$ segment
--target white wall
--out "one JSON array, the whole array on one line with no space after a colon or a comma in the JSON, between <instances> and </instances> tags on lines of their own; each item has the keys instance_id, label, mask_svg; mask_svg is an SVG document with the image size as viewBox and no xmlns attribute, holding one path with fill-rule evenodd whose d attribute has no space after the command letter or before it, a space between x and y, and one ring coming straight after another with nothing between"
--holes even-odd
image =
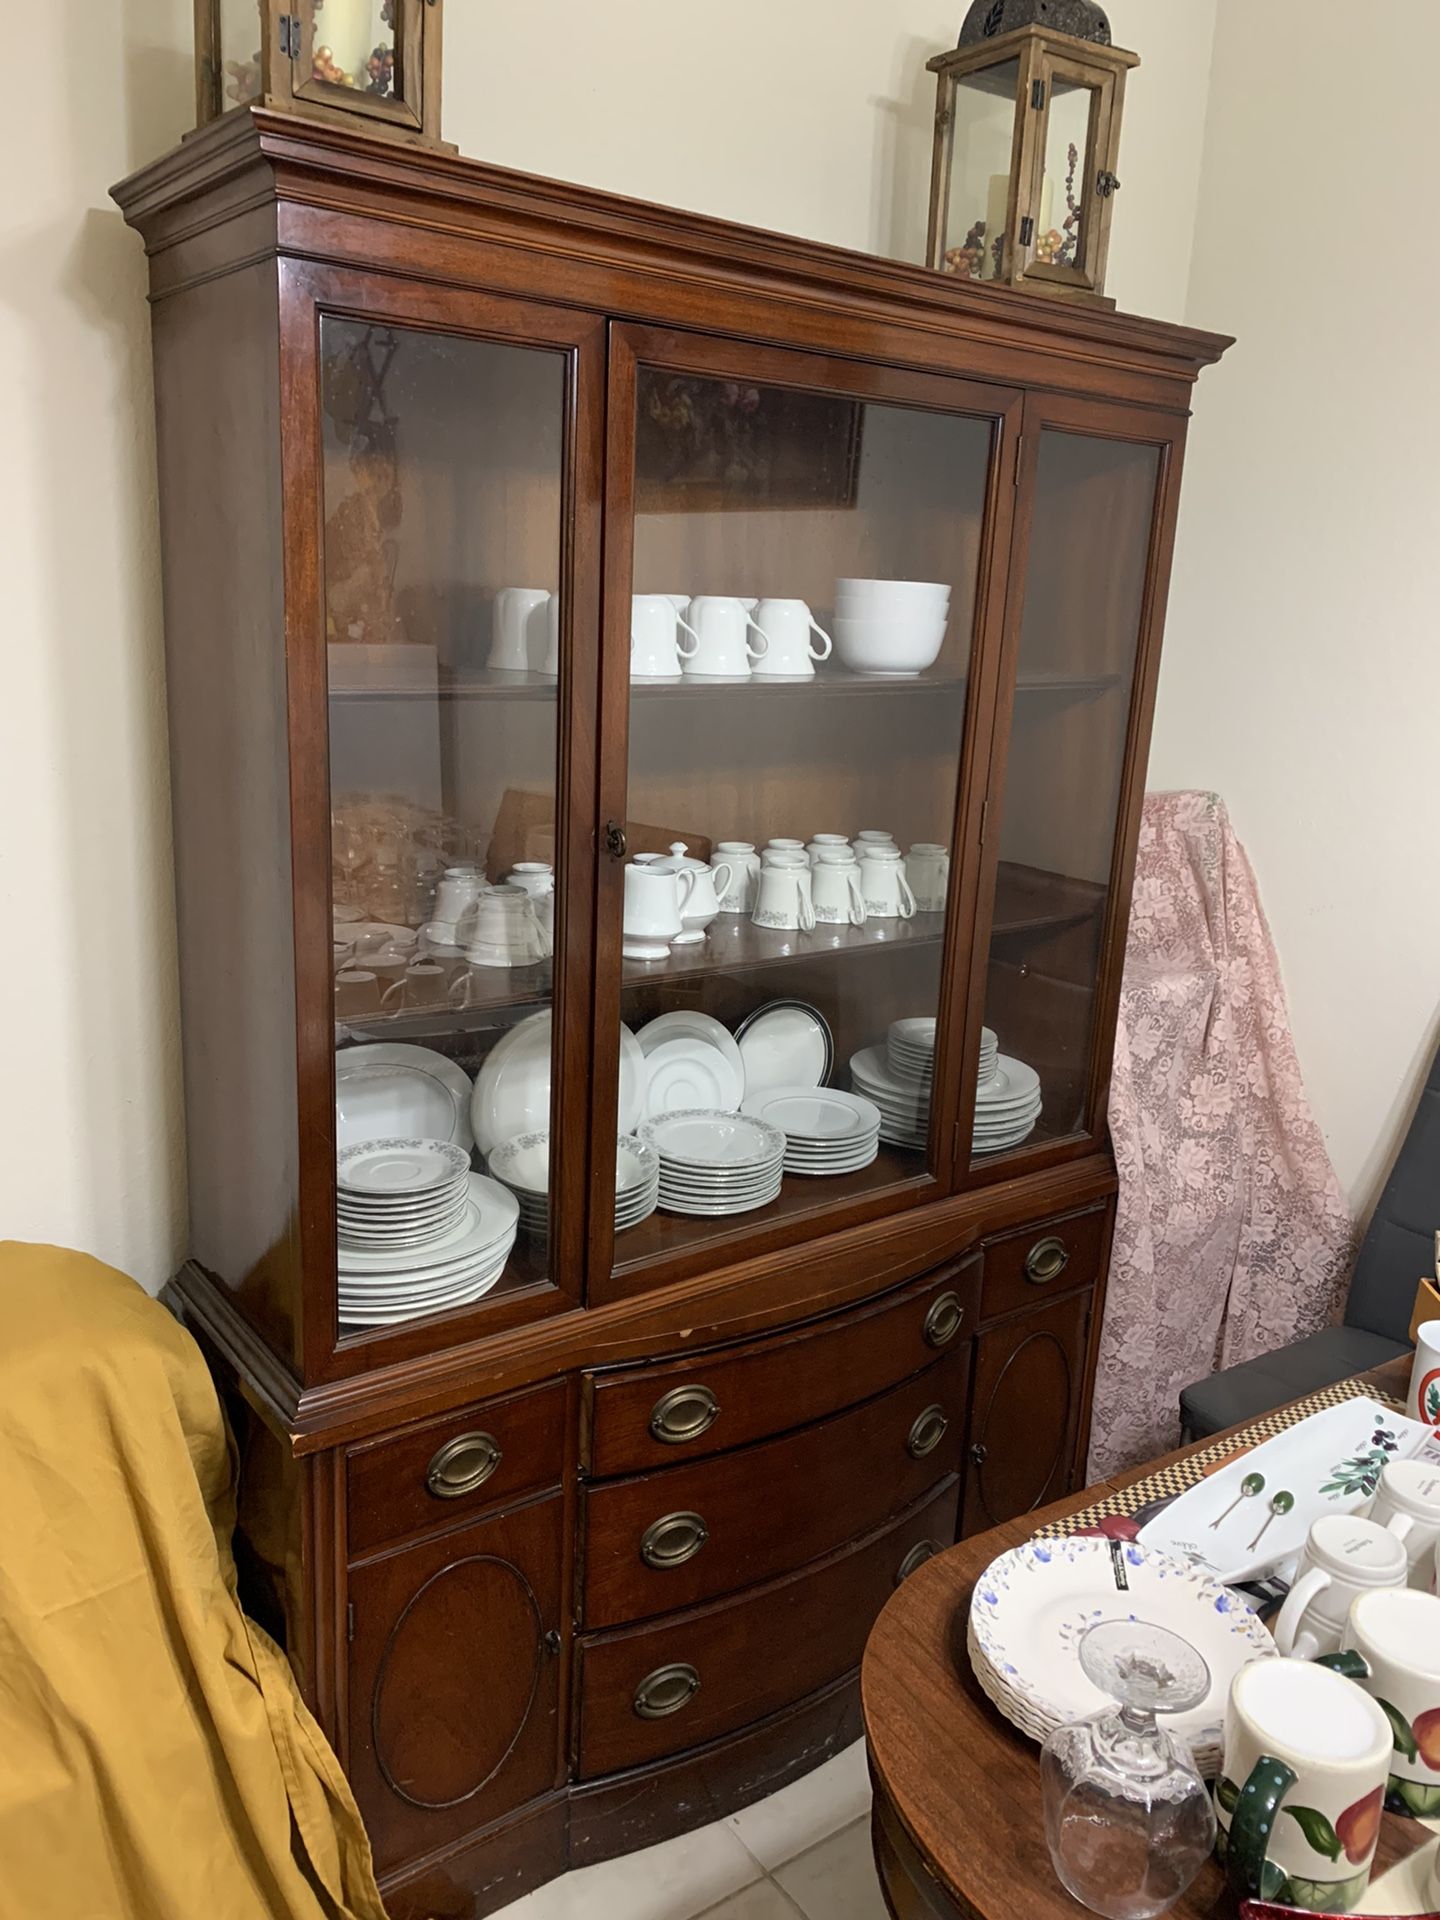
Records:
<instances>
[{"instance_id":1,"label":"white wall","mask_svg":"<svg viewBox=\"0 0 1440 1920\"><path fill-rule=\"evenodd\" d=\"M107 198L110 183L175 142L191 115L190 0L55 0L0 113L8 147L0 323L8 402L0 492L6 588L0 709L0 996L7 1032L0 1096L0 1236L56 1240L97 1252L158 1286L182 1252L184 1211L151 393L143 253ZM452 0L447 25L447 132L469 154L841 243L918 259L923 246L934 97L924 58L954 40L964 0L730 0L720 15L659 0L543 0L507 7ZM1185 303L1215 0L1114 0L1116 38L1141 49L1145 63L1132 85L1111 283L1125 305L1178 318Z\"/></svg>"},{"instance_id":2,"label":"white wall","mask_svg":"<svg viewBox=\"0 0 1440 1920\"><path fill-rule=\"evenodd\" d=\"M1440 13L1430 0L1392 0L1359 16L1340 0L1221 0L1187 319L1238 335L1238 346L1202 382L1192 434L1149 784L1217 788L1253 861L1285 974L1302 1071L1342 1182L1363 1214L1388 1168L1440 1026L1440 639L1434 571L1440 558L1440 256L1423 212L1436 143L1426 79L1440 67Z\"/></svg>"}]
</instances>

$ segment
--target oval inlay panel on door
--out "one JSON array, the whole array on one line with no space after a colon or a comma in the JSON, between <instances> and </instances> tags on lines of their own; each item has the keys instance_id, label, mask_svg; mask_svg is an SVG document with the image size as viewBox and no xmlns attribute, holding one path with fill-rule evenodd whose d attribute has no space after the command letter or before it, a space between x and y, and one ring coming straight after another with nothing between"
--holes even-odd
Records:
<instances>
[{"instance_id":1,"label":"oval inlay panel on door","mask_svg":"<svg viewBox=\"0 0 1440 1920\"><path fill-rule=\"evenodd\" d=\"M1081 1397L1090 1296L1080 1292L1039 1311L1003 1321L983 1333L978 1340L964 1526L967 1534L997 1525L1061 1495L1068 1485Z\"/></svg>"}]
</instances>

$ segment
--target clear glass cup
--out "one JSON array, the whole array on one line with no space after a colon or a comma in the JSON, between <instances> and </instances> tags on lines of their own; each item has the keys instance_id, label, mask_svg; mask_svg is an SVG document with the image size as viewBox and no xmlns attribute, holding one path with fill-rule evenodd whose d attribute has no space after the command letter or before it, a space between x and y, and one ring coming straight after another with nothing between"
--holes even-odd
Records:
<instances>
[{"instance_id":1,"label":"clear glass cup","mask_svg":"<svg viewBox=\"0 0 1440 1920\"><path fill-rule=\"evenodd\" d=\"M1211 1682L1204 1658L1179 1635L1144 1622L1114 1621L1093 1625L1080 1640L1079 1659L1086 1676L1117 1704L1055 1729L1043 1745L1041 1767L1047 1840L1057 1875L1068 1891L1086 1907L1113 1920L1147 1920L1171 1907L1190 1885L1213 1847L1216 1825L1210 1796L1185 1742L1158 1725L1157 1715L1188 1710L1203 1701Z\"/></svg>"}]
</instances>

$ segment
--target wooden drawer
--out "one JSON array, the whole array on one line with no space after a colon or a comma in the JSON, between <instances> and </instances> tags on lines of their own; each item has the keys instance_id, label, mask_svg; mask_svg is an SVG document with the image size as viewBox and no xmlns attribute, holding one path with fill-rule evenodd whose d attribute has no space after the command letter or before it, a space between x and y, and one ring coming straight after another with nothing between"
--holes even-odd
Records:
<instances>
[{"instance_id":1,"label":"wooden drawer","mask_svg":"<svg viewBox=\"0 0 1440 1920\"><path fill-rule=\"evenodd\" d=\"M869 1630L901 1576L954 1539L959 1484L952 1476L897 1521L816 1566L733 1599L636 1628L583 1641L579 1678L581 1701L579 1774L591 1778L652 1762L735 1731L805 1697L857 1668Z\"/></svg>"},{"instance_id":2,"label":"wooden drawer","mask_svg":"<svg viewBox=\"0 0 1440 1920\"><path fill-rule=\"evenodd\" d=\"M567 1436L567 1382L557 1381L540 1389L472 1406L394 1437L353 1447L346 1462L348 1550L351 1559L380 1544L453 1523L468 1514L558 1483L562 1478Z\"/></svg>"},{"instance_id":3,"label":"wooden drawer","mask_svg":"<svg viewBox=\"0 0 1440 1920\"><path fill-rule=\"evenodd\" d=\"M844 1547L903 1511L958 1466L963 1442L970 1349L968 1341L922 1374L875 1400L791 1435L665 1472L587 1488L583 1622L591 1629L631 1622L704 1602L781 1575Z\"/></svg>"},{"instance_id":4,"label":"wooden drawer","mask_svg":"<svg viewBox=\"0 0 1440 1920\"><path fill-rule=\"evenodd\" d=\"M595 1374L587 1381L590 1409L589 1470L596 1479L673 1465L790 1431L875 1396L932 1363L937 1354L972 1334L978 1319L981 1260L975 1253L876 1303L777 1335L668 1363Z\"/></svg>"},{"instance_id":5,"label":"wooden drawer","mask_svg":"<svg viewBox=\"0 0 1440 1920\"><path fill-rule=\"evenodd\" d=\"M1106 1240L1108 1209L1102 1208L1041 1223L1022 1231L987 1243L984 1249L984 1274L981 1313L986 1322L1000 1315L1040 1305L1049 1296L1093 1285L1099 1276Z\"/></svg>"}]
</instances>

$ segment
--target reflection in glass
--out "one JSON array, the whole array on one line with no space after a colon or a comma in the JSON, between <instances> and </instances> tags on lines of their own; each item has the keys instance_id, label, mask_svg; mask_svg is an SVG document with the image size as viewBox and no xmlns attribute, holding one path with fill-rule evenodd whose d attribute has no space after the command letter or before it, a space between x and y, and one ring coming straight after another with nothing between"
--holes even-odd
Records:
<instances>
[{"instance_id":1,"label":"reflection in glass","mask_svg":"<svg viewBox=\"0 0 1440 1920\"><path fill-rule=\"evenodd\" d=\"M1017 59L961 77L955 88L948 209L943 257L944 270L965 279L997 279L1003 271L1019 66Z\"/></svg>"},{"instance_id":2,"label":"reflection in glass","mask_svg":"<svg viewBox=\"0 0 1440 1920\"><path fill-rule=\"evenodd\" d=\"M1045 430L1039 453L1019 659L1003 801L985 1016L1007 1084L982 1084L977 1105L976 1153L995 1153L1029 1140L1063 1137L1096 1120L1085 1112L1099 970L1160 457L1159 448ZM1026 1123L1026 1089L1038 1109Z\"/></svg>"},{"instance_id":3,"label":"reflection in glass","mask_svg":"<svg viewBox=\"0 0 1440 1920\"><path fill-rule=\"evenodd\" d=\"M549 1221L547 1152L552 1068L550 1013L556 847L557 681L550 634L557 631L566 373L561 354L324 317L321 331L326 639L328 643L338 1140L342 1156L339 1208L342 1320L350 1331L467 1304L482 1291L544 1275ZM344 1153L370 1140L436 1139L464 1150L469 1170L458 1183L445 1155L407 1146L359 1165L360 1186L346 1186ZM539 619L508 671L488 667L520 582L523 605ZM485 1154L522 1134L539 1135L508 1188L485 1177Z\"/></svg>"},{"instance_id":4,"label":"reflection in glass","mask_svg":"<svg viewBox=\"0 0 1440 1920\"><path fill-rule=\"evenodd\" d=\"M1095 92L1088 86L1056 78L1052 80L1045 151L1041 209L1036 228L1036 263L1078 267L1083 261L1082 205L1084 193L1084 172L1091 147L1091 118Z\"/></svg>"},{"instance_id":5,"label":"reflection in glass","mask_svg":"<svg viewBox=\"0 0 1440 1920\"><path fill-rule=\"evenodd\" d=\"M314 0L315 25L314 30L313 79L386 98L395 92L395 13L400 0Z\"/></svg>"},{"instance_id":6,"label":"reflection in glass","mask_svg":"<svg viewBox=\"0 0 1440 1920\"><path fill-rule=\"evenodd\" d=\"M951 835L963 731L991 421L809 391L644 368L639 371L622 1013L646 1059L645 1115L638 1134L659 1153L659 1211L616 1240L616 1260L627 1263L914 1179L933 1165L930 1108ZM677 1109L709 1112L712 1121L670 1122Z\"/></svg>"},{"instance_id":7,"label":"reflection in glass","mask_svg":"<svg viewBox=\"0 0 1440 1920\"><path fill-rule=\"evenodd\" d=\"M261 91L262 0L220 0L219 17L220 34L221 100L222 110L258 99Z\"/></svg>"}]
</instances>

